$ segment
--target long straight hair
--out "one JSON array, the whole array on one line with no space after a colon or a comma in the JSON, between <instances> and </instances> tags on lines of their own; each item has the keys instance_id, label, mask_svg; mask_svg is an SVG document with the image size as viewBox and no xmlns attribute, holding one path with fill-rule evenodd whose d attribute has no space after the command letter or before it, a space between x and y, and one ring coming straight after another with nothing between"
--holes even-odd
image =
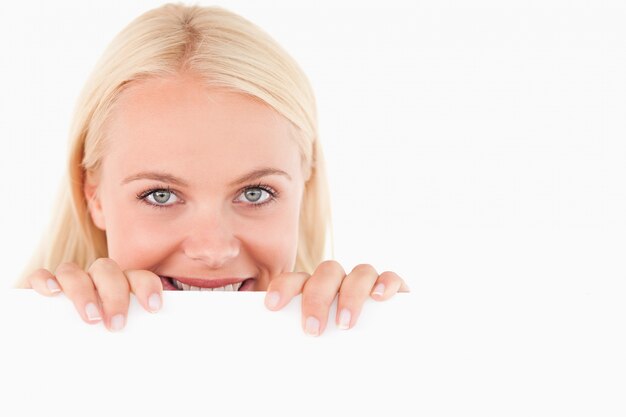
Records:
<instances>
[{"instance_id":1,"label":"long straight hair","mask_svg":"<svg viewBox=\"0 0 626 417\"><path fill-rule=\"evenodd\" d=\"M136 18L112 40L87 81L77 101L69 136L70 146L67 170L62 182L48 229L44 233L34 254L16 283L15 287L28 287L27 277L37 269L44 268L52 272L63 262L74 262L86 271L97 258L108 257L106 234L95 226L89 214L83 188L87 172L98 174L106 148L106 125L120 93L134 81L155 77L175 76L188 71L200 76L207 86L223 88L256 97L270 106L289 121L292 135L301 153L305 182L299 221L299 235L295 270L311 273L324 257L327 230L332 235L330 203L324 157L319 141L315 98L307 77L293 59L266 33L243 17L221 8L169 3L151 10Z\"/></svg>"}]
</instances>

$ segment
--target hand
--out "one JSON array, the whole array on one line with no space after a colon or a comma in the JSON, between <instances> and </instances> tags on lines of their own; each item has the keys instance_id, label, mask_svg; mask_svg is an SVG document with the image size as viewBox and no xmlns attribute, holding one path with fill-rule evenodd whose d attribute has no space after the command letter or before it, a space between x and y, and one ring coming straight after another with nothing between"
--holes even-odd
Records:
<instances>
[{"instance_id":1,"label":"hand","mask_svg":"<svg viewBox=\"0 0 626 417\"><path fill-rule=\"evenodd\" d=\"M122 271L114 260L107 258L100 258L93 262L87 272L83 271L75 262L64 263L58 266L54 275L48 270L41 268L32 273L28 279L30 286L39 293L48 296L54 295L62 291L74 304L83 320L90 324L95 324L104 319L105 326L112 331L121 330L125 325L130 299L130 291L134 293L140 304L149 312L156 312L161 308L163 286L158 275L146 270L130 270Z\"/></svg>"},{"instance_id":2,"label":"hand","mask_svg":"<svg viewBox=\"0 0 626 417\"><path fill-rule=\"evenodd\" d=\"M370 264L358 264L347 276L342 267L338 262L330 260L322 262L311 275L301 272L289 272L281 274L272 280L268 286L265 301L266 306L271 310L278 310L287 305L294 296L302 293L302 325L305 332L313 336L318 336L325 330L331 305L335 297L339 293L336 318L336 325L341 329L349 329L354 326L360 314L364 301L370 296L377 301L385 301L398 292L409 292L408 286L398 275L390 271L386 271L379 275Z\"/></svg>"}]
</instances>

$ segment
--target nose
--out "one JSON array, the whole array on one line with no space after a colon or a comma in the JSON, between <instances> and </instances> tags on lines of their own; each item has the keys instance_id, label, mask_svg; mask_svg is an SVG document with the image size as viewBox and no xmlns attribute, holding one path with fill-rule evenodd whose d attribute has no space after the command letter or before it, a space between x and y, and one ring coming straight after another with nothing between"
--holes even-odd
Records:
<instances>
[{"instance_id":1,"label":"nose","mask_svg":"<svg viewBox=\"0 0 626 417\"><path fill-rule=\"evenodd\" d=\"M188 228L188 233L184 243L184 253L190 258L194 260L205 264L212 269L218 269L220 268L239 255L241 243L237 237L233 226L227 217L215 210L209 212L205 211L199 215L193 217Z\"/></svg>"}]
</instances>

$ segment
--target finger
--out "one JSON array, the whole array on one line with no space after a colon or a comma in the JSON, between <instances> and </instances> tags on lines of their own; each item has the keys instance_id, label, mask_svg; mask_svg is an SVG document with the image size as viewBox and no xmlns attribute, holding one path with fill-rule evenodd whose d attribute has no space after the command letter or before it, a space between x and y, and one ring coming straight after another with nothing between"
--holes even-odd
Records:
<instances>
[{"instance_id":1,"label":"finger","mask_svg":"<svg viewBox=\"0 0 626 417\"><path fill-rule=\"evenodd\" d=\"M65 295L74 303L75 307L84 321L90 324L94 324L102 320L102 310L99 298L94 285L88 274L83 271L75 262L67 262L59 265L55 271L55 277Z\"/></svg>"},{"instance_id":2,"label":"finger","mask_svg":"<svg viewBox=\"0 0 626 417\"><path fill-rule=\"evenodd\" d=\"M360 264L355 267L343 280L340 290L337 308L336 321L337 326L341 329L350 329L356 322L361 312L363 304L370 295L370 293L379 276L376 270L370 264Z\"/></svg>"},{"instance_id":3,"label":"finger","mask_svg":"<svg viewBox=\"0 0 626 417\"><path fill-rule=\"evenodd\" d=\"M285 272L270 281L265 298L265 304L268 309L275 311L281 309L291 301L291 299L302 292L305 283L310 276L309 274L302 272Z\"/></svg>"},{"instance_id":4,"label":"finger","mask_svg":"<svg viewBox=\"0 0 626 417\"><path fill-rule=\"evenodd\" d=\"M162 305L162 299L163 285L159 276L148 270L126 270L124 273L130 286L130 288L143 308L152 313L158 312Z\"/></svg>"},{"instance_id":5,"label":"finger","mask_svg":"<svg viewBox=\"0 0 626 417\"><path fill-rule=\"evenodd\" d=\"M47 296L52 296L57 294L61 292L61 289L56 279L52 273L44 268L40 268L35 271L28 277L27 281L31 288L40 294Z\"/></svg>"},{"instance_id":6,"label":"finger","mask_svg":"<svg viewBox=\"0 0 626 417\"><path fill-rule=\"evenodd\" d=\"M130 290L128 281L125 275L116 262L110 258L100 258L93 262L88 271L93 281L101 300L104 316L104 325L111 331L120 331L125 325L130 299Z\"/></svg>"},{"instance_id":7,"label":"finger","mask_svg":"<svg viewBox=\"0 0 626 417\"><path fill-rule=\"evenodd\" d=\"M339 290L341 283L346 274L340 264L335 261L323 261L317 268L311 276L305 283L302 294L302 325L304 330L308 335L315 336L322 334L326 327L330 307Z\"/></svg>"},{"instance_id":8,"label":"finger","mask_svg":"<svg viewBox=\"0 0 626 417\"><path fill-rule=\"evenodd\" d=\"M406 283L395 273L391 271L384 271L378 278L374 286L374 288L371 294L372 298L378 301L384 301L390 298L398 292L409 292L409 289Z\"/></svg>"}]
</instances>

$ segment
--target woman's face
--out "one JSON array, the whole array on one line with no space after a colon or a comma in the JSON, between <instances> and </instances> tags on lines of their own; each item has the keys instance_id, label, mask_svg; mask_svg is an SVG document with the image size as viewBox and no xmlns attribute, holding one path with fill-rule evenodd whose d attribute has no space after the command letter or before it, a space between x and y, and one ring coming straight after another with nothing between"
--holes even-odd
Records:
<instances>
[{"instance_id":1,"label":"woman's face","mask_svg":"<svg viewBox=\"0 0 626 417\"><path fill-rule=\"evenodd\" d=\"M246 95L208 88L191 76L144 80L123 92L108 124L108 146L99 179L92 179L100 193L89 206L96 227L106 231L108 254L123 269L145 269L167 277L211 279L222 278L255 278L243 287L249 290L265 290L270 280L280 273L293 270L296 257L299 215L304 182L299 149L289 133L288 122L270 107ZM87 184L84 191L88 200L92 197L93 187Z\"/></svg>"}]
</instances>

